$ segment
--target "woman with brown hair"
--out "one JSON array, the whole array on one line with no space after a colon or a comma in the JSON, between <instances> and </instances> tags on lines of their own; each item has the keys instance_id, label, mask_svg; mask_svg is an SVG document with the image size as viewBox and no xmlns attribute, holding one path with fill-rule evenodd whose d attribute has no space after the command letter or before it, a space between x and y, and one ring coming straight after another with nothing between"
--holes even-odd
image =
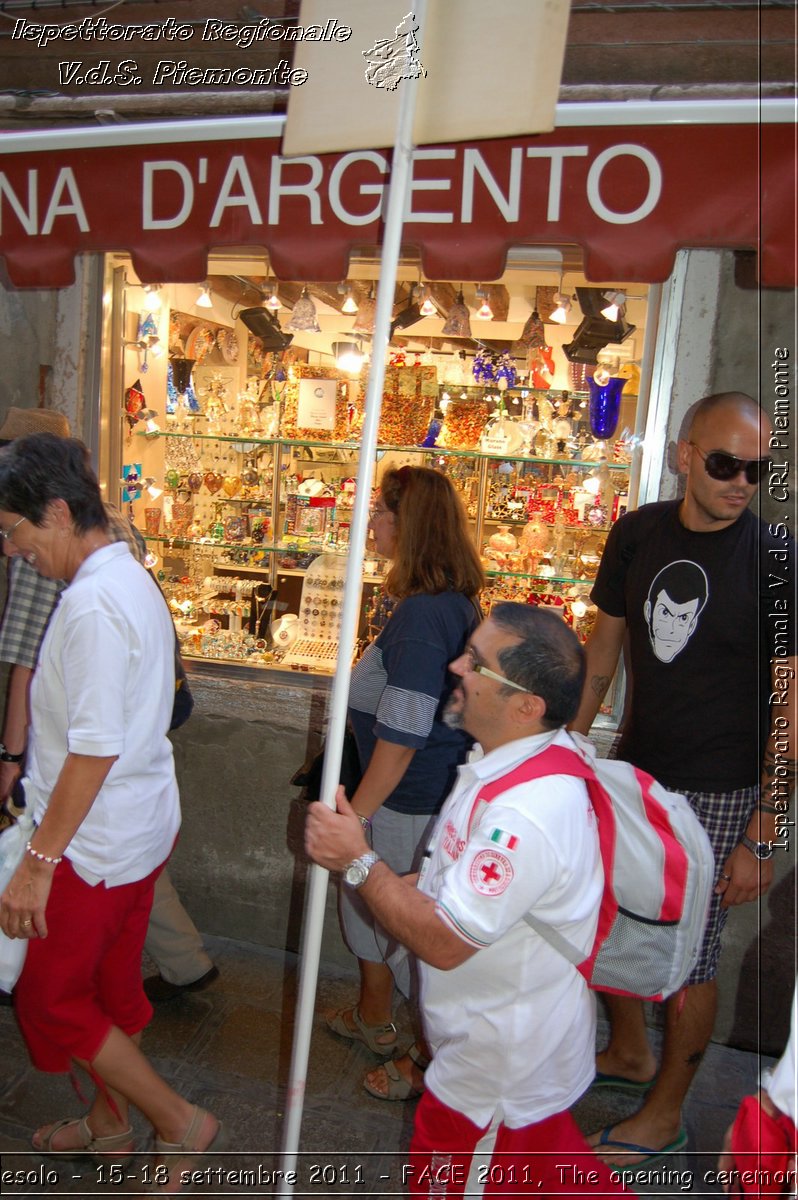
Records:
<instances>
[{"instance_id":1,"label":"woman with brown hair","mask_svg":"<svg viewBox=\"0 0 798 1200\"><path fill-rule=\"evenodd\" d=\"M485 580L462 502L448 478L433 469L407 466L386 472L369 516L376 552L392 561L384 588L395 604L391 617L354 668L349 695L349 716L365 773L350 802L364 823L370 826L373 850L397 873L416 871L430 824L452 786L457 766L464 760L469 744L465 734L443 724L442 712L454 684L447 665L460 655L480 616L477 598ZM360 994L356 1006L327 1015L328 1027L340 1036L362 1042L383 1058L392 1059L398 1037L392 1021L393 980L406 996L410 991L410 969L405 953L374 921L352 885L341 888L341 920L346 941L360 963ZM417 1042L406 1054L367 1074L364 1085L371 1094L384 1099L405 1099L418 1094L423 1086L424 1050Z\"/></svg>"}]
</instances>

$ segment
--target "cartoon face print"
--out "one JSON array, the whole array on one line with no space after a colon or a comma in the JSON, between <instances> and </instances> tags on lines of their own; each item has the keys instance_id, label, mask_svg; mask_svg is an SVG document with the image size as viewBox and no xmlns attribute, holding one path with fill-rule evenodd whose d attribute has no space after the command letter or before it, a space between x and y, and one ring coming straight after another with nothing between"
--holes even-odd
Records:
<instances>
[{"instance_id":1,"label":"cartoon face print","mask_svg":"<svg viewBox=\"0 0 798 1200\"><path fill-rule=\"evenodd\" d=\"M657 658L664 663L669 663L683 650L696 628L699 616L708 599L708 581L705 573L699 565L689 560L678 560L663 568L653 580L644 607L644 615L653 651Z\"/></svg>"}]
</instances>

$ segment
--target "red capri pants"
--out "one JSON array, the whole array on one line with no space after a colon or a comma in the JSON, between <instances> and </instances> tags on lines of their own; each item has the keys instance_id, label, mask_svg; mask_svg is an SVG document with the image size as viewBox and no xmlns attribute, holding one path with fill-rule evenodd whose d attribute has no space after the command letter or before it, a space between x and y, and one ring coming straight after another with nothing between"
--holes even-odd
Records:
<instances>
[{"instance_id":1,"label":"red capri pants","mask_svg":"<svg viewBox=\"0 0 798 1200\"><path fill-rule=\"evenodd\" d=\"M141 957L152 905L154 884L162 865L145 878L134 883L108 888L103 882L92 887L77 874L66 857L56 868L46 910L48 936L30 940L25 964L15 990L15 1010L34 1066L46 1072L68 1072L73 1058L92 1062L114 1025L130 1036L142 1031L154 1012L142 989Z\"/></svg>"},{"instance_id":2,"label":"red capri pants","mask_svg":"<svg viewBox=\"0 0 798 1200\"><path fill-rule=\"evenodd\" d=\"M626 1189L611 1177L610 1170L591 1150L568 1111L514 1130L501 1124L481 1129L460 1113L443 1104L427 1088L417 1107L405 1178L411 1197L457 1200L467 1197L534 1196L541 1200L549 1196L588 1195L594 1198L625 1193Z\"/></svg>"}]
</instances>

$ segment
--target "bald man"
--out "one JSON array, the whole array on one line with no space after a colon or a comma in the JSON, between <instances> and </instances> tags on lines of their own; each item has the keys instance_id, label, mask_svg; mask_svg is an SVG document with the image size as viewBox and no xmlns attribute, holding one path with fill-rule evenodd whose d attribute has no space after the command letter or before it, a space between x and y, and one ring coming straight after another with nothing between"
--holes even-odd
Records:
<instances>
[{"instance_id":1,"label":"bald man","mask_svg":"<svg viewBox=\"0 0 798 1200\"><path fill-rule=\"evenodd\" d=\"M795 775L795 694L782 689L795 665L795 620L784 620L795 575L795 545L783 522L767 526L748 507L769 470L770 424L752 397L735 392L710 395L696 405L687 436L678 442L678 466L685 479L684 499L646 505L619 520L610 535L591 597L600 611L588 642L586 683L579 712L571 727L587 734L609 685L628 635L631 699L616 755L650 773L666 786L686 794L711 839L716 861L716 885L700 957L684 991L667 1002L660 1072L647 1039L641 1002L609 996L612 1031L609 1047L598 1056L596 1084L636 1090L645 1098L639 1112L590 1138L605 1160L630 1168L686 1146L680 1110L710 1038L717 1008L716 978L721 932L729 907L757 899L770 888L774 856L784 844L776 820ZM789 627L785 641L774 631Z\"/></svg>"}]
</instances>

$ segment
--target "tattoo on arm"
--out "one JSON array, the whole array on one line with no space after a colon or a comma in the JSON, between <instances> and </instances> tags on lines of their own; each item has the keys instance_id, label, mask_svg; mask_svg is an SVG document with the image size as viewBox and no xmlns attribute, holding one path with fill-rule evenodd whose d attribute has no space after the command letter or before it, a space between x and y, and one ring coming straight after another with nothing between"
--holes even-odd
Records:
<instances>
[{"instance_id":1,"label":"tattoo on arm","mask_svg":"<svg viewBox=\"0 0 798 1200\"><path fill-rule=\"evenodd\" d=\"M590 678L590 687L594 694L602 699L609 687L611 680L610 676L595 675Z\"/></svg>"},{"instance_id":2,"label":"tattoo on arm","mask_svg":"<svg viewBox=\"0 0 798 1200\"><path fill-rule=\"evenodd\" d=\"M765 754L763 764L763 778L768 782L776 779L778 774L779 785L786 790L792 790L798 774L798 764L795 759L789 758L779 752L768 749Z\"/></svg>"}]
</instances>

